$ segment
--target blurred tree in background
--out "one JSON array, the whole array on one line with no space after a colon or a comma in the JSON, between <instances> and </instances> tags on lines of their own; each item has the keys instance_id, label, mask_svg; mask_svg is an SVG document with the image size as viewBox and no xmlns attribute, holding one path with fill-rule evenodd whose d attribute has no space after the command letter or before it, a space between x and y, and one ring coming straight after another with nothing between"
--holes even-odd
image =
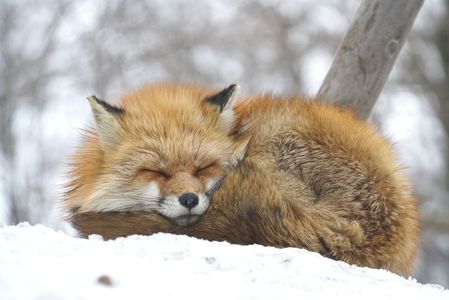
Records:
<instances>
[{"instance_id":1,"label":"blurred tree in background","mask_svg":"<svg viewBox=\"0 0 449 300\"><path fill-rule=\"evenodd\" d=\"M296 92L314 94L320 86L338 44L359 4L357 0L307 1L248 0L244 1L188 1L176 0L130 1L6 0L0 3L0 222L11 224L26 221L60 227L61 221L55 203L62 191L66 158L80 139L76 128L86 128L90 113L84 97L93 93L112 102L121 92L138 87L146 83L163 80L194 81L213 87L221 87L234 82L241 84L243 93L272 90L284 93ZM421 199L424 224L423 248L415 274L421 282L439 283L449 287L449 153L448 144L449 122L449 0L426 1L371 118L395 144L399 158L406 165L417 193Z\"/></svg>"},{"instance_id":2,"label":"blurred tree in background","mask_svg":"<svg viewBox=\"0 0 449 300\"><path fill-rule=\"evenodd\" d=\"M53 205L45 190L49 188L47 184L47 177L61 158L45 152L48 141L41 139L42 129L37 126L47 103L49 87L54 84L54 80L59 76L59 70L55 69L52 61L58 47L56 32L61 25L67 5L57 2L44 5L30 1L20 5L12 1L0 2L0 143L1 180L0 188L7 216L9 223L15 223L26 220L37 222L48 217L48 211ZM30 160L27 166L21 166L21 157L25 152ZM25 146L21 142L24 137L28 141ZM17 126L20 121L25 126ZM27 152L33 148L33 153Z\"/></svg>"}]
</instances>

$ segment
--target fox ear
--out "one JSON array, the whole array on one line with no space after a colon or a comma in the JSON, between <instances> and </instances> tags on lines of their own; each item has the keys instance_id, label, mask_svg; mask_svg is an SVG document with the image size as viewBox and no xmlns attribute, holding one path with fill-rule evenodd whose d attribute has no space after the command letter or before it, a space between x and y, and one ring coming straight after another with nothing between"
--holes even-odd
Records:
<instances>
[{"instance_id":1,"label":"fox ear","mask_svg":"<svg viewBox=\"0 0 449 300\"><path fill-rule=\"evenodd\" d=\"M232 149L232 165L235 166L243 159L247 151L248 145L250 141L250 137L245 134L237 138L234 143Z\"/></svg>"},{"instance_id":2,"label":"fox ear","mask_svg":"<svg viewBox=\"0 0 449 300\"><path fill-rule=\"evenodd\" d=\"M96 96L92 95L87 98L91 107L95 121L97 132L102 149L105 150L109 149L119 143L119 131L120 127L119 118L124 112L123 108L116 107L109 104L104 101L97 98Z\"/></svg>"},{"instance_id":3,"label":"fox ear","mask_svg":"<svg viewBox=\"0 0 449 300\"><path fill-rule=\"evenodd\" d=\"M213 105L217 106L218 110L220 114L220 119L219 123L220 127L224 132L229 133L232 128L234 121L235 117L233 109L233 105L239 90L239 86L237 84L233 84L228 87L222 90L216 94L207 98L207 102Z\"/></svg>"},{"instance_id":4,"label":"fox ear","mask_svg":"<svg viewBox=\"0 0 449 300\"><path fill-rule=\"evenodd\" d=\"M236 94L238 93L239 87L238 85L234 84L233 84L228 87L222 90L218 93L214 95L207 98L207 101L212 104L217 106L219 108L219 112L222 113L227 109L233 108L232 107L232 103L235 99Z\"/></svg>"}]
</instances>

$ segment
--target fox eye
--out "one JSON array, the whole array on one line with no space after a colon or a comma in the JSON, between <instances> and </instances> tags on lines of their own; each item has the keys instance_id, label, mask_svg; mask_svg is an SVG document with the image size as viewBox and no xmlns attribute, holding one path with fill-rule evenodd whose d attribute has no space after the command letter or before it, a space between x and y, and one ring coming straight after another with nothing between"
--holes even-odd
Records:
<instances>
[{"instance_id":1,"label":"fox eye","mask_svg":"<svg viewBox=\"0 0 449 300\"><path fill-rule=\"evenodd\" d=\"M214 162L212 163L211 163L200 168L196 170L196 176L199 176L204 174L211 170L212 168L216 166L216 163Z\"/></svg>"},{"instance_id":2,"label":"fox eye","mask_svg":"<svg viewBox=\"0 0 449 300\"><path fill-rule=\"evenodd\" d=\"M139 171L139 172L144 173L150 173L159 177L168 178L171 176L167 173L163 171L159 170L152 169L146 168L141 168Z\"/></svg>"}]
</instances>

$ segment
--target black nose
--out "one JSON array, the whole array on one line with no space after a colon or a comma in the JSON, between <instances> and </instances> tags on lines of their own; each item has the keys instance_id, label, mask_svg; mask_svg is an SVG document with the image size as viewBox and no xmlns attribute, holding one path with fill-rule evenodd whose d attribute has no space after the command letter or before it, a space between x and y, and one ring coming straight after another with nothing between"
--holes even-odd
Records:
<instances>
[{"instance_id":1,"label":"black nose","mask_svg":"<svg viewBox=\"0 0 449 300\"><path fill-rule=\"evenodd\" d=\"M182 205L187 208L190 209L194 207L198 204L199 200L197 195L193 193L184 193L179 197L179 201L181 204Z\"/></svg>"}]
</instances>

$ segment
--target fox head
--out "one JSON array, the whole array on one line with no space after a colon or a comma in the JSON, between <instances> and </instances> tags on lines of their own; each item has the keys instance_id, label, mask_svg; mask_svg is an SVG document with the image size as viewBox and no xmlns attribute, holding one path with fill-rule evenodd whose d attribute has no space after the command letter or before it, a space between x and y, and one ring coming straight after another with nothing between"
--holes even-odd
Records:
<instances>
[{"instance_id":1,"label":"fox head","mask_svg":"<svg viewBox=\"0 0 449 300\"><path fill-rule=\"evenodd\" d=\"M79 202L73 204L78 212L97 211L149 211L157 213L182 226L193 224L205 213L212 199L213 194L218 187L229 169L234 166L243 158L248 140L241 135L231 134L235 117L233 108L238 86L232 85L218 92L214 92L194 86L160 85L146 88L124 96L119 106L114 106L93 96L88 97L95 121L96 133L90 140L85 150L78 153L78 161L71 173L73 179L70 185L73 193L78 193Z\"/></svg>"}]
</instances>

